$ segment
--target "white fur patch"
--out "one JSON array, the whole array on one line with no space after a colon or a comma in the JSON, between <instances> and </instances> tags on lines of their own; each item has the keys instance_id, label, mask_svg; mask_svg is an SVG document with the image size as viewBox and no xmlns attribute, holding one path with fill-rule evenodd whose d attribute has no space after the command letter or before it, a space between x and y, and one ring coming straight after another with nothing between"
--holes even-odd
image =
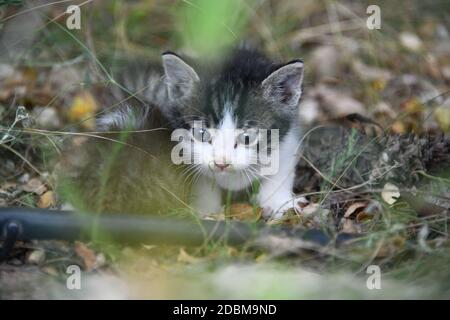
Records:
<instances>
[{"instance_id":1,"label":"white fur patch","mask_svg":"<svg viewBox=\"0 0 450 320\"><path fill-rule=\"evenodd\" d=\"M114 111L102 116L97 119L97 128L102 131L113 130L121 130L130 129L130 128L135 130L140 129L144 126L148 110L145 106L140 110L133 109L130 105L121 106L121 107Z\"/></svg>"}]
</instances>

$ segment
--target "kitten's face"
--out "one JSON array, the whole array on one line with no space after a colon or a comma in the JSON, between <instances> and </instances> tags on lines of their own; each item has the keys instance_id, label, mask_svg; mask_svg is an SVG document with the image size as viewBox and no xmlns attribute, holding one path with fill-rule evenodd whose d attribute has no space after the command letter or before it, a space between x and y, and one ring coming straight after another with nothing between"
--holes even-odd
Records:
<instances>
[{"instance_id":1,"label":"kitten's face","mask_svg":"<svg viewBox=\"0 0 450 320\"><path fill-rule=\"evenodd\" d=\"M218 123L214 124L200 118L197 120L191 121L187 120L186 124L188 128L182 142L183 150L189 150L193 164L200 166L202 172L211 175L219 177L225 177L231 174L237 174L245 172L251 177L257 175L259 163L258 160L258 151L265 146L264 141L264 137L260 137L261 134L260 129L249 124L239 128L236 118L231 109L225 109L223 115Z\"/></svg>"},{"instance_id":2,"label":"kitten's face","mask_svg":"<svg viewBox=\"0 0 450 320\"><path fill-rule=\"evenodd\" d=\"M303 64L297 61L284 65L276 66L267 61L252 61L247 57L237 57L224 67L213 74L199 74L176 55L166 53L163 57L168 98L165 113L175 128L185 128L186 132L182 142L184 152L188 151L201 172L215 177L232 179L238 176L247 176L249 181L258 176L258 168L261 164L258 156L263 152L270 155L271 140L270 129L278 129L281 139L297 116L298 105L301 94L301 85L303 73Z\"/></svg>"}]
</instances>

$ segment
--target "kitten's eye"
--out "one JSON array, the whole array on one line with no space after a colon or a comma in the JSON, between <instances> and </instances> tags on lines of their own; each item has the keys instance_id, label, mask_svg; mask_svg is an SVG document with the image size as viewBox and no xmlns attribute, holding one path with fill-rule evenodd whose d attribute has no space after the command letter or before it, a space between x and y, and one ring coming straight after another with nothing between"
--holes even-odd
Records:
<instances>
[{"instance_id":1,"label":"kitten's eye","mask_svg":"<svg viewBox=\"0 0 450 320\"><path fill-rule=\"evenodd\" d=\"M211 140L211 136L210 132L206 129L204 128L194 127L192 130L192 135L194 138L196 140L200 142L210 142Z\"/></svg>"},{"instance_id":2,"label":"kitten's eye","mask_svg":"<svg viewBox=\"0 0 450 320\"><path fill-rule=\"evenodd\" d=\"M254 145L258 140L258 134L257 130L253 129L248 129L242 133L238 135L237 140L237 142L243 145L248 146Z\"/></svg>"}]
</instances>

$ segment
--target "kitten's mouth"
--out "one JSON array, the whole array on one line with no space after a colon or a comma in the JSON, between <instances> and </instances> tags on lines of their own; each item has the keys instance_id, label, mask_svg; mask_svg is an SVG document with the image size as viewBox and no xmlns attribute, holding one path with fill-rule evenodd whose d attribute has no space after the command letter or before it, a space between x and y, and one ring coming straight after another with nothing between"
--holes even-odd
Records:
<instances>
[{"instance_id":1,"label":"kitten's mouth","mask_svg":"<svg viewBox=\"0 0 450 320\"><path fill-rule=\"evenodd\" d=\"M233 166L232 164L228 163L219 163L213 162L209 164L210 169L215 173L218 174L225 174L234 171Z\"/></svg>"}]
</instances>

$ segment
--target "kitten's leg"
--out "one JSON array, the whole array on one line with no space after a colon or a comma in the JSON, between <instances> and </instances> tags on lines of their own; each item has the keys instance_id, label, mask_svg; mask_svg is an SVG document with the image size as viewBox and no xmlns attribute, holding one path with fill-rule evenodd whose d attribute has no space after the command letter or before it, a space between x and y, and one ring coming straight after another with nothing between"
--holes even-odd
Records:
<instances>
[{"instance_id":1,"label":"kitten's leg","mask_svg":"<svg viewBox=\"0 0 450 320\"><path fill-rule=\"evenodd\" d=\"M264 218L273 218L277 219L281 218L288 209L295 207L295 196L293 193L293 188L295 176L295 169L298 159L297 153L299 140L297 131L291 130L287 135L281 145L279 154L280 160L280 166L278 172L274 175L268 176L268 180L263 180L260 189L258 196L259 204L263 209L263 214Z\"/></svg>"},{"instance_id":2,"label":"kitten's leg","mask_svg":"<svg viewBox=\"0 0 450 320\"><path fill-rule=\"evenodd\" d=\"M193 198L193 205L195 210L202 216L210 214L221 213L222 209L221 188L216 184L214 184L212 180L206 177L204 177L199 179L196 183L194 187Z\"/></svg>"}]
</instances>

